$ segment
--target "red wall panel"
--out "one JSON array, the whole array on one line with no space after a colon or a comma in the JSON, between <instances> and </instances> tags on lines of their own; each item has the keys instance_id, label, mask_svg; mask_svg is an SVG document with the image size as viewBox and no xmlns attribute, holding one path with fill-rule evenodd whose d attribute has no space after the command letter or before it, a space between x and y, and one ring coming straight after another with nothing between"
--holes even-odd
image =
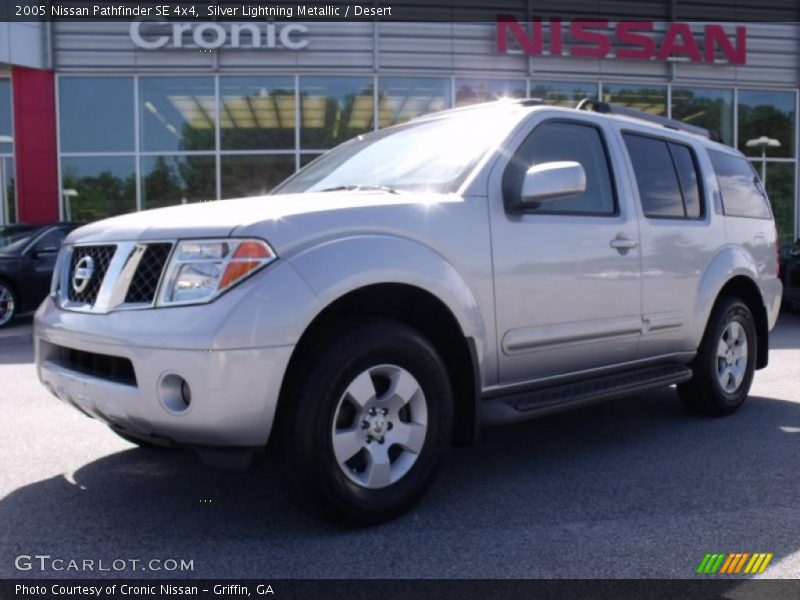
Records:
<instances>
[{"instance_id":1,"label":"red wall panel","mask_svg":"<svg viewBox=\"0 0 800 600\"><path fill-rule=\"evenodd\" d=\"M17 220L32 223L46 223L59 220L59 202L58 193L55 88L55 77L53 71L14 67L12 71L12 80L14 115L14 141L19 215Z\"/></svg>"}]
</instances>

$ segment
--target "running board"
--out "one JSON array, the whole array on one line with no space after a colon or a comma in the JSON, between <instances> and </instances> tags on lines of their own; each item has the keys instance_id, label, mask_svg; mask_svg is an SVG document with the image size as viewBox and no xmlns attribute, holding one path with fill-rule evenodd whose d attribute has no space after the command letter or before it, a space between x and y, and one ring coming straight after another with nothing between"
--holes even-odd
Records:
<instances>
[{"instance_id":1,"label":"running board","mask_svg":"<svg viewBox=\"0 0 800 600\"><path fill-rule=\"evenodd\" d=\"M483 424L492 425L512 423L612 398L688 381L692 376L692 370L687 366L676 364L667 364L641 368L620 373L546 387L506 396L502 396L482 401L481 406L481 419Z\"/></svg>"}]
</instances>

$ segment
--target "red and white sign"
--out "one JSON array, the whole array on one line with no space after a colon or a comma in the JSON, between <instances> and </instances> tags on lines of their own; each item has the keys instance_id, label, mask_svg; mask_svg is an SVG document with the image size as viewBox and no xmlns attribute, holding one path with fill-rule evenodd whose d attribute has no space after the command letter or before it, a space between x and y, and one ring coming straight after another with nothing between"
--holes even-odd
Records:
<instances>
[{"instance_id":1,"label":"red and white sign","mask_svg":"<svg viewBox=\"0 0 800 600\"><path fill-rule=\"evenodd\" d=\"M707 24L700 26L703 32L693 32L688 22L670 22L665 33L657 38L654 31L656 25L651 21L635 21L612 24L608 21L574 21L566 23L555 17L546 22L539 18L524 24L511 15L498 15L496 25L496 40L498 53L517 51L530 55L571 56L589 58L603 58L612 57L620 59L669 61L674 60L686 60L697 63L722 62L733 65L742 65L746 63L746 27L740 25L735 27L735 37L730 37L723 26L718 24ZM544 35L547 27L550 36Z\"/></svg>"}]
</instances>

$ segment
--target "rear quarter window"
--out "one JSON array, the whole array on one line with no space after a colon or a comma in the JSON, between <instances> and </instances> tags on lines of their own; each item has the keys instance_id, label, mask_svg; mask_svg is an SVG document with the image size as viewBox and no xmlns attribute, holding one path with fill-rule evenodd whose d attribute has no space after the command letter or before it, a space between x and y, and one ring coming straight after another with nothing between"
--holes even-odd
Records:
<instances>
[{"instance_id":1,"label":"rear quarter window","mask_svg":"<svg viewBox=\"0 0 800 600\"><path fill-rule=\"evenodd\" d=\"M768 201L757 175L751 164L744 158L709 149L708 153L716 174L719 184L724 213L729 216L767 219L771 219L771 212Z\"/></svg>"}]
</instances>

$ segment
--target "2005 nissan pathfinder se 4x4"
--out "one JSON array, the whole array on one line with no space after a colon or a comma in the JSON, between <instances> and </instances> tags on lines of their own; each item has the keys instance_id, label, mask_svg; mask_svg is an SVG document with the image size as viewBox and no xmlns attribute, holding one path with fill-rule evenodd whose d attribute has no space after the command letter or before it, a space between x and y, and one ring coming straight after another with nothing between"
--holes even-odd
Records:
<instances>
[{"instance_id":1,"label":"2005 nissan pathfinder se 4x4","mask_svg":"<svg viewBox=\"0 0 800 600\"><path fill-rule=\"evenodd\" d=\"M675 384L688 410L709 415L733 414L746 400L755 370L768 364L768 334L777 318L781 298L775 225L763 185L745 157L699 128L587 99L575 110L547 106L535 101L505 101L443 112L353 139L314 161L267 196L167 208L108 219L73 231L61 250L51 293L35 317L38 377L54 395L136 443L194 447L207 462L242 464L268 444L283 464L289 490L309 510L335 520L368 523L390 519L408 508L424 493L448 444L470 442L483 424L508 423L610 397Z\"/></svg>"}]
</instances>

